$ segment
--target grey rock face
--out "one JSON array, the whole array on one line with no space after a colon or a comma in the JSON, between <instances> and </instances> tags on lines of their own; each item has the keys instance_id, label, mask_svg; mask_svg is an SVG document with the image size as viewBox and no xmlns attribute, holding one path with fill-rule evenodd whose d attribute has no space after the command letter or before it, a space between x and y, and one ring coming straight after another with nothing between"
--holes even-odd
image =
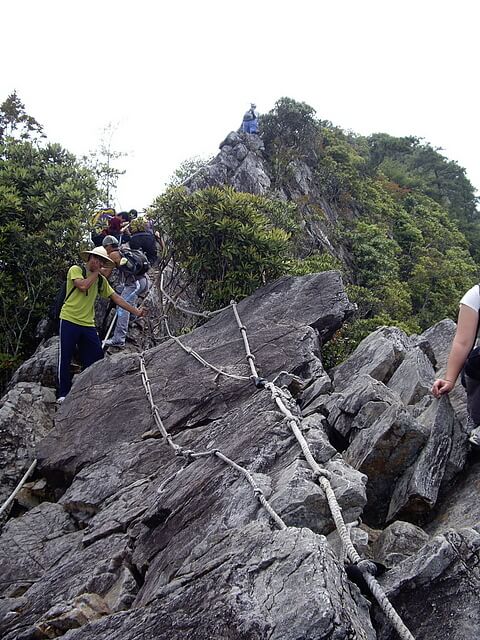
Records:
<instances>
[{"instance_id":1,"label":"grey rock face","mask_svg":"<svg viewBox=\"0 0 480 640\"><path fill-rule=\"evenodd\" d=\"M456 329L456 325L451 319L445 319L435 325L424 332L420 337L421 340L426 340L431 347L436 363L436 369L439 371L444 370L446 367L450 347L454 337Z\"/></svg>"},{"instance_id":2,"label":"grey rock face","mask_svg":"<svg viewBox=\"0 0 480 640\"><path fill-rule=\"evenodd\" d=\"M413 419L403 407L391 406L367 429L361 430L345 453L345 458L348 463L367 475L369 479L367 486L368 505L365 511L372 518L372 522L377 523L381 522L386 516L394 485L397 480L408 468L414 461L428 438L428 430Z\"/></svg>"},{"instance_id":3,"label":"grey rock face","mask_svg":"<svg viewBox=\"0 0 480 640\"><path fill-rule=\"evenodd\" d=\"M474 463L463 472L462 476L451 483L450 489L446 494L436 518L425 529L431 534L442 533L451 528L458 529L465 527L477 527L480 522L480 502L478 499L480 488L480 461L475 453Z\"/></svg>"},{"instance_id":4,"label":"grey rock face","mask_svg":"<svg viewBox=\"0 0 480 640\"><path fill-rule=\"evenodd\" d=\"M53 427L53 419L55 411L55 389L46 388L35 382L19 382L3 397L0 403L0 438L1 442L0 453L0 504L8 497L30 465L34 457L35 446Z\"/></svg>"},{"instance_id":5,"label":"grey rock face","mask_svg":"<svg viewBox=\"0 0 480 640\"><path fill-rule=\"evenodd\" d=\"M57 415L56 428L38 445L39 472L65 491L52 514L63 514L64 527L74 525L73 532L54 527L66 547L54 546L58 556L35 574L35 583L22 593L8 593L13 600L5 614L3 630L9 640L20 633L41 637L67 630L72 638L78 633L109 634L120 625L122 638L138 637L139 628L155 630L155 637L198 637L198 628L204 628L205 636L257 637L284 637L301 612L299 635L374 638L364 601L348 585L324 539L305 529L291 528L277 533L244 478L211 455L193 462L175 456L164 440L142 440L141 435L154 426L139 374L138 356L126 354L108 358L79 375ZM304 522L319 530L332 531L333 525L325 498L301 458L300 450L287 423L266 391L256 391L251 382L222 377L205 368L171 341L149 351L145 357L153 395L166 426L182 447L202 451L218 449L246 468L284 519L301 526ZM261 290L238 306L260 373L269 378L286 369L309 382L326 374L318 357L319 336L326 337L336 330L351 310L338 275L332 272L299 278L285 278ZM232 313L227 310L181 340L201 353L206 360L232 373L249 375L241 336ZM365 501L365 479L341 460L326 439L321 418L310 417L301 427L329 471L345 517L357 518ZM38 539L36 517L41 505L18 520ZM171 616L181 600L188 609L179 628ZM306 594L292 606L291 593L310 580L314 576ZM17 600L28 593L36 605L24 607ZM8 531L1 539L8 548ZM288 400L291 410L296 411L293 399ZM129 617L117 612L128 609Z\"/></svg>"},{"instance_id":6,"label":"grey rock face","mask_svg":"<svg viewBox=\"0 0 480 640\"><path fill-rule=\"evenodd\" d=\"M11 519L5 526L0 537L0 557L2 569L2 582L0 586L0 592L2 596L17 597L25 592L66 554L72 551L76 546L81 538L74 521L59 504L44 503L29 512L26 518Z\"/></svg>"},{"instance_id":7,"label":"grey rock face","mask_svg":"<svg viewBox=\"0 0 480 640\"><path fill-rule=\"evenodd\" d=\"M410 523L398 520L387 527L380 535L374 543L372 551L374 558L388 567L394 567L400 564L404 560L412 556L418 552L421 547L429 541L429 536L424 530Z\"/></svg>"},{"instance_id":8,"label":"grey rock face","mask_svg":"<svg viewBox=\"0 0 480 640\"><path fill-rule=\"evenodd\" d=\"M445 319L427 330L419 338L427 341L434 355L436 362L436 377L442 377L445 373L449 351L456 331L456 325L451 319ZM464 429L467 422L466 395L465 390L462 385L458 382L455 387L449 395L450 401L454 409L457 418Z\"/></svg>"},{"instance_id":9,"label":"grey rock face","mask_svg":"<svg viewBox=\"0 0 480 640\"><path fill-rule=\"evenodd\" d=\"M354 377L349 385L344 387L340 393L333 393L325 403L325 407L328 414L328 424L331 429L344 438L349 439L352 431L356 432L373 423L373 417L377 418L385 411L388 406L401 405L400 397L395 392L391 391L382 383L376 380L367 374L361 373Z\"/></svg>"},{"instance_id":10,"label":"grey rock face","mask_svg":"<svg viewBox=\"0 0 480 640\"><path fill-rule=\"evenodd\" d=\"M237 190L252 193L258 195L264 195L268 193L271 187L271 180L268 174L268 170L262 156L263 142L259 136L250 134L231 132L220 145L220 153L205 167L186 182L186 186L189 190L194 191L211 186L229 184Z\"/></svg>"},{"instance_id":11,"label":"grey rock face","mask_svg":"<svg viewBox=\"0 0 480 640\"><path fill-rule=\"evenodd\" d=\"M434 370L430 361L421 349L415 348L408 351L404 359L388 382L388 387L396 391L406 405L415 404L425 396L430 395L430 391L434 380Z\"/></svg>"},{"instance_id":12,"label":"grey rock face","mask_svg":"<svg viewBox=\"0 0 480 640\"><path fill-rule=\"evenodd\" d=\"M199 544L168 585L160 586L156 594L144 592L144 601L141 607L135 607L127 614L112 615L79 630L70 632L69 639L74 639L122 637L126 640L142 637L150 639L185 638L204 640L214 637L263 639L267 638L278 639L307 637L312 639L337 638L361 638L373 640L376 635L369 623L365 601L357 594L351 595L343 573L338 571L338 565L324 538L304 529L290 529L274 532L260 523L253 523L236 531L226 531ZM299 601L297 593L303 594Z\"/></svg>"},{"instance_id":13,"label":"grey rock face","mask_svg":"<svg viewBox=\"0 0 480 640\"><path fill-rule=\"evenodd\" d=\"M335 389L340 390L351 384L356 377L361 374L367 374L376 379L386 383L404 358L409 346L409 340L405 333L397 328L387 327L382 327L363 340L346 362L336 367L333 371Z\"/></svg>"},{"instance_id":14,"label":"grey rock face","mask_svg":"<svg viewBox=\"0 0 480 640\"><path fill-rule=\"evenodd\" d=\"M435 504L451 450L454 419L454 415L449 400L445 397L433 404L419 419L423 425L427 427L429 434L426 444L412 467L407 470L401 480L397 482L390 505L387 520L391 520L403 513L421 513L432 508Z\"/></svg>"},{"instance_id":15,"label":"grey rock face","mask_svg":"<svg viewBox=\"0 0 480 640\"><path fill-rule=\"evenodd\" d=\"M85 461L94 462L113 446L137 438L153 427L146 405L145 393L139 379L139 362L137 356L119 356L97 363L78 376L70 394L57 415L56 429L37 449L45 473L61 468L63 473L74 473ZM330 335L353 309L345 296L339 275L334 271L300 278L284 278L263 288L239 305L239 313L249 328L250 345L258 362L260 374L267 377L288 367L290 371L308 379L324 372L318 357L318 339L316 331L321 335ZM224 378L204 368L170 340L147 353L146 362L160 413L167 429L174 432L220 418L229 407L234 407L251 394L251 383ZM232 312L227 310L183 339L184 345L198 349L206 360L233 373L249 376L242 340Z\"/></svg>"},{"instance_id":16,"label":"grey rock face","mask_svg":"<svg viewBox=\"0 0 480 640\"><path fill-rule=\"evenodd\" d=\"M54 336L48 340L37 349L34 355L22 364L15 372L9 384L10 389L19 382L34 382L45 387L55 388L57 381L58 355L58 336Z\"/></svg>"},{"instance_id":17,"label":"grey rock face","mask_svg":"<svg viewBox=\"0 0 480 640\"><path fill-rule=\"evenodd\" d=\"M133 350L112 355L77 377L71 393L56 415L55 428L37 444L39 467L34 482L57 492L58 503L46 502L7 522L0 536L0 560L4 574L0 590L0 634L8 640L144 638L329 638L337 640L397 638L374 604L371 608L343 571L344 556L325 497L308 466L291 429L268 391L253 387L240 332L230 309L180 339L226 373L245 375L245 380L230 379L206 368L170 340L144 353L147 370L158 412L177 445L206 454L198 459L176 455L162 438L142 436L155 427L139 372L139 357ZM462 422L446 397L439 402L428 397L433 362L439 363L445 350L441 328L411 339L395 328L382 328L367 338L348 361L335 369L332 381L321 363L321 347L352 312L338 273L331 272L298 278L284 278L263 288L238 306L261 377L276 380L317 462L326 469L358 553L392 566L380 580L417 640L443 637L444 626L452 640L473 640L472 629L478 629L478 598L473 585L478 578L478 465L468 450ZM255 484L288 527L278 531L244 475L214 455L217 449L248 470ZM232 168L247 159L255 142L233 133L223 146ZM298 166L296 189L308 184L308 175ZM369 616L373 614L378 631L374 631Z\"/></svg>"},{"instance_id":18,"label":"grey rock face","mask_svg":"<svg viewBox=\"0 0 480 640\"><path fill-rule=\"evenodd\" d=\"M450 530L443 535L434 538L422 547L417 554L405 560L396 568L388 572L382 577L381 582L392 602L410 629L414 629L416 640L432 640L436 638L449 638L453 640L476 640L480 626L480 611L476 586L479 579L480 533L475 529L464 528L457 531ZM397 640L395 635L382 618L378 618L379 628L377 637L381 640Z\"/></svg>"}]
</instances>

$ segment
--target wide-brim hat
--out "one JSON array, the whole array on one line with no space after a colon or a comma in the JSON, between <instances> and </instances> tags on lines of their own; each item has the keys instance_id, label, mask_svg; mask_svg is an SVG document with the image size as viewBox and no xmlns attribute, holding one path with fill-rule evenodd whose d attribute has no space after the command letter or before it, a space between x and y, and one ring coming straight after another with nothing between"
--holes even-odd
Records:
<instances>
[{"instance_id":1,"label":"wide-brim hat","mask_svg":"<svg viewBox=\"0 0 480 640\"><path fill-rule=\"evenodd\" d=\"M109 257L107 251L102 245L91 250L83 251L80 254L83 260L88 261L90 254L101 258L107 262L114 266L115 264Z\"/></svg>"}]
</instances>

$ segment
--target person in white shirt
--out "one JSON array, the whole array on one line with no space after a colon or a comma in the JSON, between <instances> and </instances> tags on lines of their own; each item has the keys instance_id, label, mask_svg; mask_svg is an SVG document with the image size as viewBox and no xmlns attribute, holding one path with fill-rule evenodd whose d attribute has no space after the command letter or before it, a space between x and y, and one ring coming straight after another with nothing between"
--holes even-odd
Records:
<instances>
[{"instance_id":1,"label":"person in white shirt","mask_svg":"<svg viewBox=\"0 0 480 640\"><path fill-rule=\"evenodd\" d=\"M472 445L480 448L480 354L478 358L478 370L473 359L466 364L467 359L475 343L479 326L480 294L480 285L474 285L461 299L456 331L448 359L445 376L436 380L433 385L432 390L434 397L438 398L444 394L448 394L454 387L458 377L462 372L462 382L466 388L467 398L467 407L472 428L469 439Z\"/></svg>"}]
</instances>

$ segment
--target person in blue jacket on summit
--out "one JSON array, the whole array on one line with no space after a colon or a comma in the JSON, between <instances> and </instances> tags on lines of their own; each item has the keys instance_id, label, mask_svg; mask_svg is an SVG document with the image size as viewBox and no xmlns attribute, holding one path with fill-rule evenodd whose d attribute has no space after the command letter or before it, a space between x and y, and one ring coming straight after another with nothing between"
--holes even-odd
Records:
<instances>
[{"instance_id":1,"label":"person in blue jacket on summit","mask_svg":"<svg viewBox=\"0 0 480 640\"><path fill-rule=\"evenodd\" d=\"M243 116L242 127L242 131L245 133L258 134L258 113L256 110L256 105L253 103L251 103L250 108Z\"/></svg>"}]
</instances>

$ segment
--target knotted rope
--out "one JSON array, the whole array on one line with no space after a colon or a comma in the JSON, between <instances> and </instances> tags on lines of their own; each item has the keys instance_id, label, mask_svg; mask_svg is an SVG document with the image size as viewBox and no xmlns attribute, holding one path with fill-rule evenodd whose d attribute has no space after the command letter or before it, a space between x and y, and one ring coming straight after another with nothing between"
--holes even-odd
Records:
<instances>
[{"instance_id":1,"label":"knotted rope","mask_svg":"<svg viewBox=\"0 0 480 640\"><path fill-rule=\"evenodd\" d=\"M387 619L397 632L401 640L416 640L394 609L381 586L375 578L376 570L375 564L367 560L362 560L351 541L350 532L343 518L340 506L330 482L331 475L329 471L319 466L315 460L301 431L299 418L293 415L283 400L286 396L273 382L269 382L260 377L255 365L255 357L251 352L246 328L241 321L235 301L231 301L230 306L233 312L243 340L246 356L251 372L251 377L258 388L264 388L269 390L276 404L285 417L297 440L307 461L313 472L313 477L324 491L335 526L340 537L345 556L360 569L369 588ZM234 377L218 369L196 354L196 359L219 374ZM274 512L273 520L282 528L286 526L282 519ZM176 340L184 350L193 355L192 351L185 347L177 338ZM175 306L181 311L195 315L200 314ZM161 284L162 293L169 296L163 291L163 280ZM214 312L210 312L206 317L210 317ZM225 311L224 307L217 312ZM218 458L220 452L215 452ZM231 462L234 467L237 463ZM175 338L169 332L170 337Z\"/></svg>"},{"instance_id":2,"label":"knotted rope","mask_svg":"<svg viewBox=\"0 0 480 640\"><path fill-rule=\"evenodd\" d=\"M330 483L331 475L329 471L319 466L315 460L301 431L299 425L300 421L298 417L293 415L281 398L285 396L282 391L272 383L266 382L264 387L269 390L276 404L285 417L297 440L307 461L313 472L313 476L325 493L330 511L347 557L360 569L372 593L386 617L395 629L402 640L416 640L401 619L389 601L384 591L375 578L376 568L375 564L361 559L351 540L350 532L346 525L342 515L340 506ZM247 358L254 377L260 379L254 364L254 358L249 346L246 328L241 321L235 301L231 301L231 305L240 331L242 335Z\"/></svg>"}]
</instances>

